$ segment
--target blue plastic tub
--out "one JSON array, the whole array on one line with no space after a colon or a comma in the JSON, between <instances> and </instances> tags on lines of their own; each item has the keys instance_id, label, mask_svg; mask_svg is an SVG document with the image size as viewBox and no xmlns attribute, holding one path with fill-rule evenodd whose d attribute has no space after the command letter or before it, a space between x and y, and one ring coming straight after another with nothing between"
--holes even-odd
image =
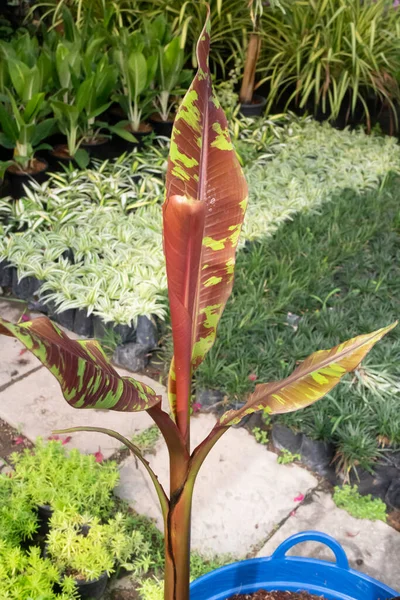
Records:
<instances>
[{"instance_id":1,"label":"blue plastic tub","mask_svg":"<svg viewBox=\"0 0 400 600\"><path fill-rule=\"evenodd\" d=\"M234 563L216 570L198 579L191 584L190 593L190 600L226 600L236 593L251 593L261 589L272 590L303 591L322 596L328 600L388 600L396 597L399 593L372 578L350 568L347 557L343 549L335 539L325 534L315 531L307 531L292 536L282 543L270 557L252 559ZM286 556L286 552L295 545L305 541L316 541L327 545L333 552L336 558L335 563L315 559Z\"/></svg>"}]
</instances>

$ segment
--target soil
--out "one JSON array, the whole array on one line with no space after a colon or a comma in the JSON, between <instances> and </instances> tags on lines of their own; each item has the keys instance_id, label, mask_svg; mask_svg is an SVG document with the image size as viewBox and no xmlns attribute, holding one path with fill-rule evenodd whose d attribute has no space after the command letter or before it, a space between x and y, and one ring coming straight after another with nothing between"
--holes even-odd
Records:
<instances>
[{"instance_id":1,"label":"soil","mask_svg":"<svg viewBox=\"0 0 400 600\"><path fill-rule=\"evenodd\" d=\"M270 591L260 590L256 592L251 594L235 595L228 600L324 600L323 596L312 595L307 592L298 592L276 591Z\"/></svg>"},{"instance_id":2,"label":"soil","mask_svg":"<svg viewBox=\"0 0 400 600\"><path fill-rule=\"evenodd\" d=\"M8 167L7 171L13 174L21 176L32 175L43 172L47 169L48 164L44 161L35 158L30 162L30 166L26 169L22 170L19 165L13 164Z\"/></svg>"},{"instance_id":3,"label":"soil","mask_svg":"<svg viewBox=\"0 0 400 600\"><path fill-rule=\"evenodd\" d=\"M82 142L82 147L94 147L99 146L105 144L109 141L109 138L102 136L101 137L87 138Z\"/></svg>"},{"instance_id":4,"label":"soil","mask_svg":"<svg viewBox=\"0 0 400 600\"><path fill-rule=\"evenodd\" d=\"M68 160L72 160L72 158L69 153L68 150L68 146L63 144L59 145L56 145L52 151L51 152L52 155L57 158Z\"/></svg>"},{"instance_id":5,"label":"soil","mask_svg":"<svg viewBox=\"0 0 400 600\"><path fill-rule=\"evenodd\" d=\"M22 452L26 448L32 448L33 444L26 438L19 433L19 432L4 421L0 419L0 458L7 461L10 455L14 452Z\"/></svg>"},{"instance_id":6,"label":"soil","mask_svg":"<svg viewBox=\"0 0 400 600\"><path fill-rule=\"evenodd\" d=\"M151 120L155 122L162 123L170 123L174 121L176 115L174 113L167 115L170 117L165 121L164 121L159 113L152 113L150 117Z\"/></svg>"},{"instance_id":7,"label":"soil","mask_svg":"<svg viewBox=\"0 0 400 600\"><path fill-rule=\"evenodd\" d=\"M149 123L144 122L140 123L139 130L135 131L133 130L129 124L124 127L134 135L136 133L142 133L146 134L146 133L150 134L153 130L152 126Z\"/></svg>"},{"instance_id":8,"label":"soil","mask_svg":"<svg viewBox=\"0 0 400 600\"><path fill-rule=\"evenodd\" d=\"M400 532L400 510L395 510L388 514L387 521L387 523L396 530Z\"/></svg>"}]
</instances>

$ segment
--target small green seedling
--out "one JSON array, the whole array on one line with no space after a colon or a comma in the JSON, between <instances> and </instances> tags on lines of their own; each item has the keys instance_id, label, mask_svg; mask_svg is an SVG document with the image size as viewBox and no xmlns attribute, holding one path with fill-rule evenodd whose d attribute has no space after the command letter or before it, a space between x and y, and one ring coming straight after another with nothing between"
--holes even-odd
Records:
<instances>
[{"instance_id":1,"label":"small green seedling","mask_svg":"<svg viewBox=\"0 0 400 600\"><path fill-rule=\"evenodd\" d=\"M286 449L282 449L280 456L278 458L278 463L281 464L288 464L292 463L297 460L300 460L301 458L300 454L296 453L292 453L288 450Z\"/></svg>"},{"instance_id":2,"label":"small green seedling","mask_svg":"<svg viewBox=\"0 0 400 600\"><path fill-rule=\"evenodd\" d=\"M257 442L263 445L266 445L269 441L269 437L267 431L263 430L262 429L258 427L253 427L252 432Z\"/></svg>"},{"instance_id":3,"label":"small green seedling","mask_svg":"<svg viewBox=\"0 0 400 600\"><path fill-rule=\"evenodd\" d=\"M156 444L160 437L160 432L157 426L153 425L146 429L140 433L132 437L132 441L140 450L142 454L153 453Z\"/></svg>"},{"instance_id":4,"label":"small green seedling","mask_svg":"<svg viewBox=\"0 0 400 600\"><path fill-rule=\"evenodd\" d=\"M358 486L345 485L341 487L337 486L334 489L333 500L338 507L345 510L354 517L361 519L368 519L372 521L379 520L386 522L387 518L386 511L386 504L379 498L372 499L370 494L363 496L358 492Z\"/></svg>"}]
</instances>

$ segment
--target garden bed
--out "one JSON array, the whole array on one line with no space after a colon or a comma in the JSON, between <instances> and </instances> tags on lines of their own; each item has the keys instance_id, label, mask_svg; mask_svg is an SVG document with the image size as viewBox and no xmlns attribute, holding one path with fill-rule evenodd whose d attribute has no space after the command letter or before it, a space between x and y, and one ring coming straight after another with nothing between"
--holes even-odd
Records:
<instances>
[{"instance_id":1,"label":"garden bed","mask_svg":"<svg viewBox=\"0 0 400 600\"><path fill-rule=\"evenodd\" d=\"M397 182L389 174L398 170L400 150L394 139L336 130L308 119L301 121L291 117L253 122L243 120L232 123L233 136L248 179L251 198L238 257L234 293L222 320L218 342L197 374L200 403L202 390L216 390L217 402L226 395L239 404L257 381L272 380L285 375L312 350L335 345L339 340L383 326L398 317L396 260L398 251ZM119 355L127 358L123 366L142 368L156 344L154 340L136 361L134 322L145 314L157 323L165 346L165 332L166 284L161 239L161 209L163 181L168 147L162 142L112 162L98 163L98 169L57 174L43 186L32 186L27 198L14 203L0 202L4 234L0 249L0 257L9 261L14 273L8 284L15 294L26 295L26 288L35 290L33 308L48 310L60 322L82 335L98 335L112 352L123 341ZM381 344L357 376L340 387L332 398L283 421L313 439L335 443L336 463L345 473L349 467L371 468L381 453L382 445L397 445L399 422L389 398L398 394L397 374L393 369L398 354L395 333ZM139 173L140 181L132 178Z\"/></svg>"}]
</instances>

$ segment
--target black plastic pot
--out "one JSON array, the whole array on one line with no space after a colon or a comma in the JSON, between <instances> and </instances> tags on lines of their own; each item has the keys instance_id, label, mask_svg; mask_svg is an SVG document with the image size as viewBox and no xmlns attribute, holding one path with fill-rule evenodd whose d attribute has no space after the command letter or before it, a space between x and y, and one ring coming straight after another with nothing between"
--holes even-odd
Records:
<instances>
[{"instance_id":1,"label":"black plastic pot","mask_svg":"<svg viewBox=\"0 0 400 600\"><path fill-rule=\"evenodd\" d=\"M111 150L112 150L112 144L110 144L110 138L102 137L97 139L93 142L87 142L81 144L81 148L87 151L92 158L95 158L100 160L104 160L115 157Z\"/></svg>"},{"instance_id":2,"label":"black plastic pot","mask_svg":"<svg viewBox=\"0 0 400 600\"><path fill-rule=\"evenodd\" d=\"M37 295L38 290L43 282L39 280L32 276L25 277L19 281L18 279L17 270L13 271L12 291L13 295L20 299L27 301L34 300Z\"/></svg>"},{"instance_id":3,"label":"black plastic pot","mask_svg":"<svg viewBox=\"0 0 400 600\"><path fill-rule=\"evenodd\" d=\"M157 135L166 137L171 138L174 123L174 119L170 120L164 121L160 118L158 114L153 114L149 119L149 121L153 127L154 130Z\"/></svg>"},{"instance_id":4,"label":"black plastic pot","mask_svg":"<svg viewBox=\"0 0 400 600\"><path fill-rule=\"evenodd\" d=\"M73 327L73 331L79 335L90 338L94 335L93 319L92 315L88 316L87 311L83 309L76 309L74 317Z\"/></svg>"},{"instance_id":5,"label":"black plastic pot","mask_svg":"<svg viewBox=\"0 0 400 600\"><path fill-rule=\"evenodd\" d=\"M16 268L11 265L8 260L4 260L0 262L0 287L11 287L13 282L14 272L16 272Z\"/></svg>"},{"instance_id":6,"label":"black plastic pot","mask_svg":"<svg viewBox=\"0 0 400 600\"><path fill-rule=\"evenodd\" d=\"M243 116L248 117L254 117L261 116L265 110L266 102L267 102L265 97L255 94L254 93L252 103L242 103L240 106L240 111Z\"/></svg>"},{"instance_id":7,"label":"black plastic pot","mask_svg":"<svg viewBox=\"0 0 400 600\"><path fill-rule=\"evenodd\" d=\"M66 148L66 144L59 144L51 150L47 152L46 159L49 165L49 171L59 171L65 168L70 168L71 166L76 167L74 159L61 153L60 150Z\"/></svg>"},{"instance_id":8,"label":"black plastic pot","mask_svg":"<svg viewBox=\"0 0 400 600\"><path fill-rule=\"evenodd\" d=\"M108 576L105 571L98 579L90 581L80 580L76 580L75 579L79 598L83 600L100 600L104 594L108 580Z\"/></svg>"},{"instance_id":9,"label":"black plastic pot","mask_svg":"<svg viewBox=\"0 0 400 600\"><path fill-rule=\"evenodd\" d=\"M303 434L300 432L295 432L288 427L285 426L278 423L275 423L272 428L272 441L276 449L281 450L285 449L289 451L294 454L299 452L302 444L303 438Z\"/></svg>"},{"instance_id":10,"label":"black plastic pot","mask_svg":"<svg viewBox=\"0 0 400 600\"><path fill-rule=\"evenodd\" d=\"M53 513L53 510L50 505L38 505L37 509L38 517L39 528L37 534L41 536L45 536L49 533L50 527L49 523Z\"/></svg>"},{"instance_id":11,"label":"black plastic pot","mask_svg":"<svg viewBox=\"0 0 400 600\"><path fill-rule=\"evenodd\" d=\"M14 199L19 199L25 196L24 186L29 185L32 181L36 181L38 183L42 183L47 180L48 176L47 174L48 164L43 158L38 161L43 165L43 169L35 173L29 174L22 171L13 171L7 170L8 192Z\"/></svg>"}]
</instances>

